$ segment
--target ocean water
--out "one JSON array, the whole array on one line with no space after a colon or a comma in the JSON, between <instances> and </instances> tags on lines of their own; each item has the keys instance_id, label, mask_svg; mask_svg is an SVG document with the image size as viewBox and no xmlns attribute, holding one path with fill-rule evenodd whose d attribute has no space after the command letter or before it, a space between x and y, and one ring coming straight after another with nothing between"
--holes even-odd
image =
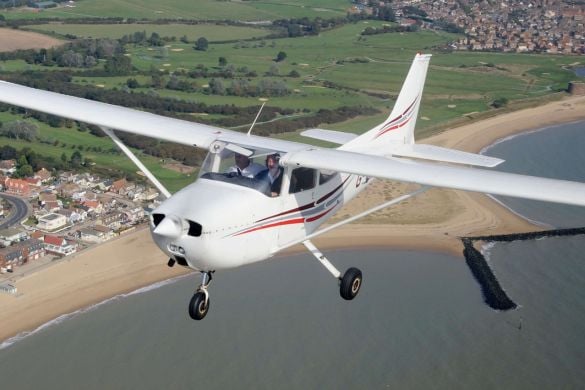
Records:
<instances>
[{"instance_id":1,"label":"ocean water","mask_svg":"<svg viewBox=\"0 0 585 390\"><path fill-rule=\"evenodd\" d=\"M251 388L258 389L467 388L482 389L505 388L581 388L585 380L585 338L582 331L585 320L585 288L584 237L567 237L493 245L487 257L506 291L521 307L515 311L497 312L484 305L479 287L461 257L412 251L328 251L327 256L341 269L356 265L364 271L364 286L354 302L343 302L334 279L309 255L295 255L217 274L211 286L212 308L206 319L198 323L187 318L187 303L198 279L188 276L87 310L0 349L0 382L2 389L64 389ZM554 128L509 140L492 147L487 153L509 159L501 170L533 170L534 174L585 181L580 175L584 166L585 123ZM582 211L566 206L551 210L536 202L525 204L521 202L512 206L532 218L554 226L585 226ZM566 137L570 142L556 144Z\"/></svg>"}]
</instances>

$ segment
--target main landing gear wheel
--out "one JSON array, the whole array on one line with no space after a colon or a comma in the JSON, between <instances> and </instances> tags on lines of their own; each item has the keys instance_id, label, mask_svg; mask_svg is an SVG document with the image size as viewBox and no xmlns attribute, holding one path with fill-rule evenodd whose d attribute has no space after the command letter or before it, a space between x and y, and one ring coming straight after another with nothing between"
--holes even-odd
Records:
<instances>
[{"instance_id":1,"label":"main landing gear wheel","mask_svg":"<svg viewBox=\"0 0 585 390\"><path fill-rule=\"evenodd\" d=\"M207 314L209 310L210 304L210 300L203 291L197 291L193 296L189 304L189 314L192 319L197 320L202 320Z\"/></svg>"},{"instance_id":2,"label":"main landing gear wheel","mask_svg":"<svg viewBox=\"0 0 585 390\"><path fill-rule=\"evenodd\" d=\"M340 288L340 294L343 299L347 300L351 300L355 298L359 292L360 288L362 284L362 274L360 270L356 268L352 267L347 270L341 279Z\"/></svg>"}]
</instances>

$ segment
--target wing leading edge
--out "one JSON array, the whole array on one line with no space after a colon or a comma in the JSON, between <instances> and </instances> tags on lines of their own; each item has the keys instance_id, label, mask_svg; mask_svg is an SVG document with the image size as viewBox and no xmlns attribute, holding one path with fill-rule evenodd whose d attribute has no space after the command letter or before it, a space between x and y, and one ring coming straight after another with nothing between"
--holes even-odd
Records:
<instances>
[{"instance_id":1,"label":"wing leading edge","mask_svg":"<svg viewBox=\"0 0 585 390\"><path fill-rule=\"evenodd\" d=\"M299 151L291 152L282 157L281 164L331 170L379 178L415 183L437 187L441 187L485 193L582 206L585 206L585 184L574 182L464 167L451 166L415 161L407 161L339 150L311 148Z\"/></svg>"},{"instance_id":2,"label":"wing leading edge","mask_svg":"<svg viewBox=\"0 0 585 390\"><path fill-rule=\"evenodd\" d=\"M206 149L216 140L221 140L238 144L283 151L284 152L303 148L307 145L298 143L245 134L221 128L153 114L138 110L32 88L0 80L0 101L5 103L70 119L99 126L186 145L195 146Z\"/></svg>"}]
</instances>

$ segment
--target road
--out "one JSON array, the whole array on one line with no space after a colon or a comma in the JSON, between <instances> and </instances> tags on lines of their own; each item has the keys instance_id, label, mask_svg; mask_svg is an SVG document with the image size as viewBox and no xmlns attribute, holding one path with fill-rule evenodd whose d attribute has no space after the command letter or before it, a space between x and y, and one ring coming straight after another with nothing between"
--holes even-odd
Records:
<instances>
[{"instance_id":1,"label":"road","mask_svg":"<svg viewBox=\"0 0 585 390\"><path fill-rule=\"evenodd\" d=\"M29 207L27 202L21 198L3 193L0 193L0 197L9 202L12 206L10 213L4 219L0 219L0 230L8 228L19 223L29 215Z\"/></svg>"}]
</instances>

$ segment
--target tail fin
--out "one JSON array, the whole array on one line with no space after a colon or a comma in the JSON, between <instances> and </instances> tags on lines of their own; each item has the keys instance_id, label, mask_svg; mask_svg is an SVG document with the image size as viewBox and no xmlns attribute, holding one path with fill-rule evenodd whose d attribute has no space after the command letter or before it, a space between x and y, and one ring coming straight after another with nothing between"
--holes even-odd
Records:
<instances>
[{"instance_id":1,"label":"tail fin","mask_svg":"<svg viewBox=\"0 0 585 390\"><path fill-rule=\"evenodd\" d=\"M393 144L414 144L414 131L421 100L428 67L431 55L416 54L393 109L390 115L386 121L340 147L340 149L352 149L357 147L363 151L371 148L373 152L380 149Z\"/></svg>"}]
</instances>

